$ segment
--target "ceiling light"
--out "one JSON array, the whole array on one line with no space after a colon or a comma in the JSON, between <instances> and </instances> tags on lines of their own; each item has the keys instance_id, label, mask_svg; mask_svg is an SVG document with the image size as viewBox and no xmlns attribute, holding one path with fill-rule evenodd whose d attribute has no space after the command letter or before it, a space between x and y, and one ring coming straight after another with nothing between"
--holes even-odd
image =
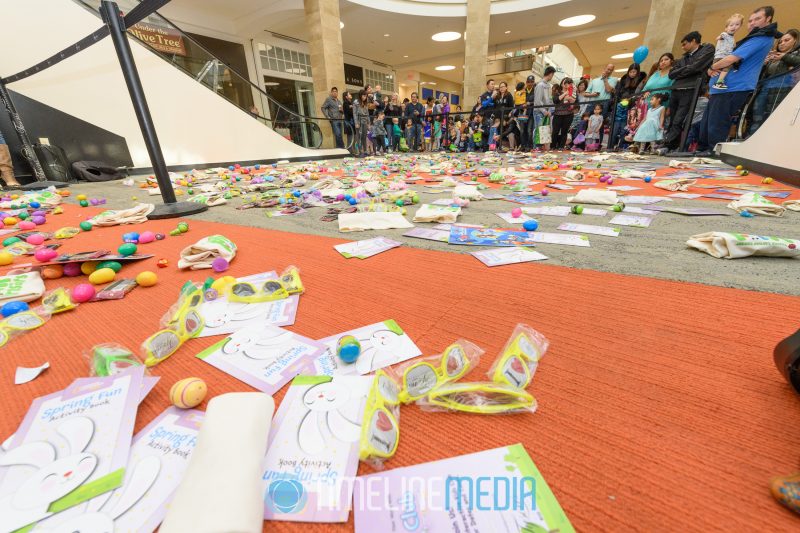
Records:
<instances>
[{"instance_id":1,"label":"ceiling light","mask_svg":"<svg viewBox=\"0 0 800 533\"><path fill-rule=\"evenodd\" d=\"M454 70L455 68L455 66L449 65L443 65L435 67L435 70L440 71L447 71Z\"/></svg>"},{"instance_id":2,"label":"ceiling light","mask_svg":"<svg viewBox=\"0 0 800 533\"><path fill-rule=\"evenodd\" d=\"M449 32L442 32L435 34L431 38L432 40L442 42L453 41L458 39L462 36L459 32L447 31Z\"/></svg>"},{"instance_id":3,"label":"ceiling light","mask_svg":"<svg viewBox=\"0 0 800 533\"><path fill-rule=\"evenodd\" d=\"M633 32L628 33L624 33L611 36L607 38L607 42L619 42L628 40L633 39L639 36L639 33Z\"/></svg>"},{"instance_id":4,"label":"ceiling light","mask_svg":"<svg viewBox=\"0 0 800 533\"><path fill-rule=\"evenodd\" d=\"M570 27L583 25L594 21L596 17L593 15L578 15L561 20L558 25L562 27Z\"/></svg>"},{"instance_id":5,"label":"ceiling light","mask_svg":"<svg viewBox=\"0 0 800 533\"><path fill-rule=\"evenodd\" d=\"M384 34L384 37L388 37L391 35L387 33L388 34Z\"/></svg>"},{"instance_id":6,"label":"ceiling light","mask_svg":"<svg viewBox=\"0 0 800 533\"><path fill-rule=\"evenodd\" d=\"M278 82L265 82L264 85L269 87L278 86L281 84Z\"/></svg>"},{"instance_id":7,"label":"ceiling light","mask_svg":"<svg viewBox=\"0 0 800 533\"><path fill-rule=\"evenodd\" d=\"M622 68L620 69L616 69L613 71L619 73L623 72L627 72L629 70L626 68Z\"/></svg>"},{"instance_id":8,"label":"ceiling light","mask_svg":"<svg viewBox=\"0 0 800 533\"><path fill-rule=\"evenodd\" d=\"M633 53L620 53L622 54L617 54L610 57L613 59L622 59L631 58L633 57Z\"/></svg>"},{"instance_id":9,"label":"ceiling light","mask_svg":"<svg viewBox=\"0 0 800 533\"><path fill-rule=\"evenodd\" d=\"M438 84L435 82L428 82L429 85L434 85L434 86Z\"/></svg>"},{"instance_id":10,"label":"ceiling light","mask_svg":"<svg viewBox=\"0 0 800 533\"><path fill-rule=\"evenodd\" d=\"M402 56L405 58L406 58L410 57L407 55Z\"/></svg>"},{"instance_id":11,"label":"ceiling light","mask_svg":"<svg viewBox=\"0 0 800 533\"><path fill-rule=\"evenodd\" d=\"M511 32L511 30L507 30L503 33L508 34L512 33Z\"/></svg>"},{"instance_id":12,"label":"ceiling light","mask_svg":"<svg viewBox=\"0 0 800 533\"><path fill-rule=\"evenodd\" d=\"M340 29L342 29L344 28L344 23L340 21L340 25L339 23Z\"/></svg>"}]
</instances>

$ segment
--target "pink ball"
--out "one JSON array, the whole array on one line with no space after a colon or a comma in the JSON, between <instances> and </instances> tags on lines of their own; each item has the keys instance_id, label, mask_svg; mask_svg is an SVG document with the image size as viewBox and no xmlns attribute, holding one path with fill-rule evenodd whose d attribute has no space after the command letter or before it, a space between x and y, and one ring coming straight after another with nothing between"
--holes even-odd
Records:
<instances>
[{"instance_id":1,"label":"pink ball","mask_svg":"<svg viewBox=\"0 0 800 533\"><path fill-rule=\"evenodd\" d=\"M18 225L19 229L24 230L30 230L35 228L36 226L37 225L30 221L25 220L27 221L22 221L18 223Z\"/></svg>"},{"instance_id":2,"label":"pink ball","mask_svg":"<svg viewBox=\"0 0 800 533\"><path fill-rule=\"evenodd\" d=\"M513 218L518 218L522 215L522 211L521 208L517 208L519 207L512 209L511 214Z\"/></svg>"},{"instance_id":3,"label":"pink ball","mask_svg":"<svg viewBox=\"0 0 800 533\"><path fill-rule=\"evenodd\" d=\"M605 182L609 185L612 185L614 183L614 179L612 177L608 177L607 181Z\"/></svg>"},{"instance_id":4,"label":"pink ball","mask_svg":"<svg viewBox=\"0 0 800 533\"><path fill-rule=\"evenodd\" d=\"M95 297L96 291L94 286L88 283L81 283L73 288L71 292L71 300L76 303L82 303L86 302L90 300Z\"/></svg>"},{"instance_id":5,"label":"pink ball","mask_svg":"<svg viewBox=\"0 0 800 533\"><path fill-rule=\"evenodd\" d=\"M47 222L44 216L33 216L31 219L32 222L37 225L41 225Z\"/></svg>"},{"instance_id":6,"label":"pink ball","mask_svg":"<svg viewBox=\"0 0 800 533\"><path fill-rule=\"evenodd\" d=\"M156 237L154 232L148 231L144 231L146 232L142 232L139 236L138 243L140 244L149 243L155 241Z\"/></svg>"},{"instance_id":7,"label":"pink ball","mask_svg":"<svg viewBox=\"0 0 800 533\"><path fill-rule=\"evenodd\" d=\"M48 262L52 260L58 256L58 254L55 250L48 248L40 248L35 251L34 256L37 261L42 262Z\"/></svg>"},{"instance_id":8,"label":"pink ball","mask_svg":"<svg viewBox=\"0 0 800 533\"><path fill-rule=\"evenodd\" d=\"M229 262L225 258L221 257L216 257L212 263L212 268L215 272L220 273L226 271L229 267Z\"/></svg>"},{"instance_id":9,"label":"pink ball","mask_svg":"<svg viewBox=\"0 0 800 533\"><path fill-rule=\"evenodd\" d=\"M541 195L543 196L547 196L549 195L549 191L548 189L544 189L541 191Z\"/></svg>"},{"instance_id":10,"label":"pink ball","mask_svg":"<svg viewBox=\"0 0 800 533\"><path fill-rule=\"evenodd\" d=\"M36 246L43 244L45 240L44 236L40 234L36 234L30 235L30 236L26 238L26 242L29 244Z\"/></svg>"},{"instance_id":11,"label":"pink ball","mask_svg":"<svg viewBox=\"0 0 800 533\"><path fill-rule=\"evenodd\" d=\"M63 266L63 270L64 276L70 277L74 277L78 276L82 274L81 267L80 263L68 263Z\"/></svg>"},{"instance_id":12,"label":"pink ball","mask_svg":"<svg viewBox=\"0 0 800 533\"><path fill-rule=\"evenodd\" d=\"M600 182L605 183L609 178L609 176L607 175L601 175L599 179Z\"/></svg>"}]
</instances>

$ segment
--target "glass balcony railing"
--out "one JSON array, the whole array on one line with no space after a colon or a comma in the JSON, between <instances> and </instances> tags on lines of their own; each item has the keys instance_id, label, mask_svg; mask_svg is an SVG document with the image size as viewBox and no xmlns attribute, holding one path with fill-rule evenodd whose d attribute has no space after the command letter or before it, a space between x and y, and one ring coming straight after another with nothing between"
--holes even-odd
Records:
<instances>
[{"instance_id":1,"label":"glass balcony railing","mask_svg":"<svg viewBox=\"0 0 800 533\"><path fill-rule=\"evenodd\" d=\"M741 115L737 135L740 139L744 139L755 133L758 129L780 105L784 99L800 81L800 66L792 70L764 79L759 82L752 96Z\"/></svg>"},{"instance_id":2,"label":"glass balcony railing","mask_svg":"<svg viewBox=\"0 0 800 533\"><path fill-rule=\"evenodd\" d=\"M145 45L154 53L249 115L296 144L311 149L335 146L330 119L294 111L272 97L244 76L233 66L214 54L200 42L201 36L192 37L159 14L155 12L127 30L129 35ZM345 147L349 149L354 137L350 125L336 120L334 125L341 133ZM71 0L99 16L100 0ZM125 14L138 4L138 0L116 0L120 9Z\"/></svg>"}]
</instances>

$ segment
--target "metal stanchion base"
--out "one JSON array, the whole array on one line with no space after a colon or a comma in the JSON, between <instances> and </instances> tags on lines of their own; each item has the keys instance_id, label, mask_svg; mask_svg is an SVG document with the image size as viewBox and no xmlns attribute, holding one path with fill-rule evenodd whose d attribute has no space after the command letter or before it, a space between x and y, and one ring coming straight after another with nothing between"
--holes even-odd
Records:
<instances>
[{"instance_id":1,"label":"metal stanchion base","mask_svg":"<svg viewBox=\"0 0 800 533\"><path fill-rule=\"evenodd\" d=\"M209 208L205 205L197 202L176 202L176 203L156 205L154 211L148 215L148 219L160 219L175 218L200 213L205 211Z\"/></svg>"},{"instance_id":2,"label":"metal stanchion base","mask_svg":"<svg viewBox=\"0 0 800 533\"><path fill-rule=\"evenodd\" d=\"M26 184L21 186L20 189L25 190L40 190L45 189L50 187L61 188L69 187L69 183L64 182L45 180L47 181L36 181L32 183Z\"/></svg>"}]
</instances>

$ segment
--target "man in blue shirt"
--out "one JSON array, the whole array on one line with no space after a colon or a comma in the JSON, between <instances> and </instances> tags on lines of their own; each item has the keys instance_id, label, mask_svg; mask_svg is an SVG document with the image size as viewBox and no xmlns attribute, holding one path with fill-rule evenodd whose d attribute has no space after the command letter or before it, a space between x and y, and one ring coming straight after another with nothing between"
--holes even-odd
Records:
<instances>
[{"instance_id":1,"label":"man in blue shirt","mask_svg":"<svg viewBox=\"0 0 800 533\"><path fill-rule=\"evenodd\" d=\"M718 144L727 140L733 118L738 115L756 86L763 63L777 36L777 24L773 22L774 10L770 5L756 9L749 17L748 26L750 31L746 37L738 42L731 55L716 61L707 72L710 77L710 96L707 109L700 127L700 144L708 147L712 150ZM718 89L714 87L721 70L727 67L733 67L726 78L727 89ZM697 155L712 155L703 153Z\"/></svg>"},{"instance_id":2,"label":"man in blue shirt","mask_svg":"<svg viewBox=\"0 0 800 533\"><path fill-rule=\"evenodd\" d=\"M605 123L610 118L612 108L615 108L613 100L616 86L619 81L619 78L612 76L614 69L614 64L607 64L604 70L600 76L591 80L580 102L600 101L603 108L602 115ZM602 144L603 139L604 127L601 126L599 142ZM590 114L594 106L589 106Z\"/></svg>"}]
</instances>

